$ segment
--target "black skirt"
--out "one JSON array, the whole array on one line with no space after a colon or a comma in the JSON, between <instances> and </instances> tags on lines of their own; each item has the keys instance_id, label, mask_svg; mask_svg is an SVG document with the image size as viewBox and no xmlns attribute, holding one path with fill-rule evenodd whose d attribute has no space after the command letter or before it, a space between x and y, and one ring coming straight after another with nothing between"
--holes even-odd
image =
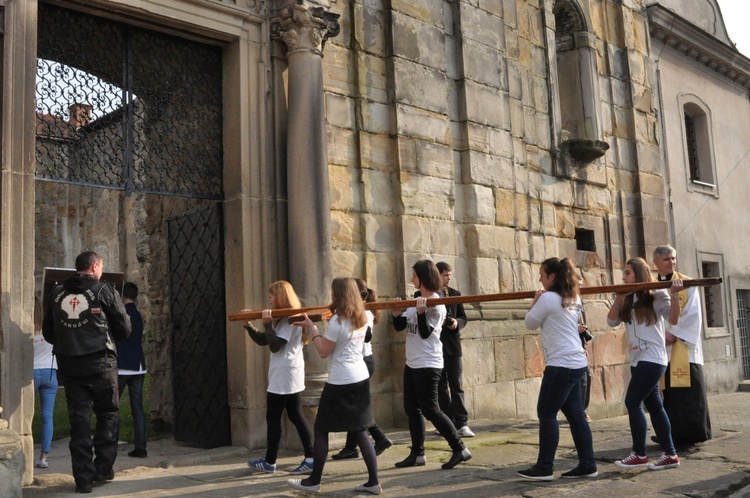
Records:
<instances>
[{"instance_id":1,"label":"black skirt","mask_svg":"<svg viewBox=\"0 0 750 498\"><path fill-rule=\"evenodd\" d=\"M315 422L315 431L324 433L357 431L365 430L375 424L371 403L369 384L369 378L357 383L342 385L337 385L326 383L322 392Z\"/></svg>"}]
</instances>

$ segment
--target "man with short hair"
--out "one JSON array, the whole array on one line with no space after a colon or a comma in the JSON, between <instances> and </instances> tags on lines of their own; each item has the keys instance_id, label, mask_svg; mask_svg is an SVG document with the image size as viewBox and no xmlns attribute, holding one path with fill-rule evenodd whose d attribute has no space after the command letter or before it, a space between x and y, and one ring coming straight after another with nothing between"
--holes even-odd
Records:
<instances>
[{"instance_id":1,"label":"man with short hair","mask_svg":"<svg viewBox=\"0 0 750 498\"><path fill-rule=\"evenodd\" d=\"M438 386L438 399L440 408L454 423L461 437L471 437L475 435L468 425L468 412L465 406L462 378L462 350L460 334L461 329L466 325L467 319L463 304L446 305L447 315L443 325L440 337L443 348L444 368ZM452 268L447 262L439 262L435 265L440 272L443 288L441 292L445 297L460 296L460 292L448 285L452 278Z\"/></svg>"},{"instance_id":2,"label":"man with short hair","mask_svg":"<svg viewBox=\"0 0 750 498\"><path fill-rule=\"evenodd\" d=\"M134 450L128 453L128 457L143 458L148 456L146 446L146 419L143 406L143 388L146 372L145 358L142 345L143 333L143 322L142 317L135 303L138 296L138 288L133 282L126 282L123 287L122 301L131 323L131 334L127 339L116 341L118 354L117 358L119 394L120 398L126 387L128 388L129 398L134 427Z\"/></svg>"},{"instance_id":3,"label":"man with short hair","mask_svg":"<svg viewBox=\"0 0 750 498\"><path fill-rule=\"evenodd\" d=\"M664 378L664 407L670 419L673 441L676 446L692 445L712 438L709 412L704 380L702 371L703 355L701 336L702 324L702 311L698 288L690 287L678 293L681 312L678 325L668 326L666 333L666 341L669 358L669 363ZM685 280L691 278L676 272L677 251L669 245L663 245L656 248L653 254L653 262L659 272L659 281L667 281L677 278Z\"/></svg>"},{"instance_id":4,"label":"man with short hair","mask_svg":"<svg viewBox=\"0 0 750 498\"><path fill-rule=\"evenodd\" d=\"M58 363L58 373L64 381L70 426L70 449L73 473L77 492L90 494L94 481L104 482L114 478L113 466L117 453L117 441L119 401L117 381L117 360L115 341L127 338L130 333L130 321L116 291L108 284L99 282L103 271L103 258L95 252L86 250L76 258L76 275L54 288L47 299L43 327L44 339L51 344ZM90 433L90 415L92 407L97 419L93 442Z\"/></svg>"}]
</instances>

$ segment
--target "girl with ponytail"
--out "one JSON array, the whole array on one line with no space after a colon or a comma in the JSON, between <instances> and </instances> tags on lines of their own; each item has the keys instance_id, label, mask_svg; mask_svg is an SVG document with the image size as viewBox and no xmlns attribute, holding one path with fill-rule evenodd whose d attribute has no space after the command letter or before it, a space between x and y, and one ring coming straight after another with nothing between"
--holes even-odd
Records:
<instances>
[{"instance_id":1,"label":"girl with ponytail","mask_svg":"<svg viewBox=\"0 0 750 498\"><path fill-rule=\"evenodd\" d=\"M554 459L559 440L558 412L562 411L568 421L578 455L579 463L575 468L562 474L562 478L592 478L598 476L594 455L591 431L585 416L582 403L581 380L588 372L588 362L578 331L578 326L581 310L578 279L575 267L569 259L550 258L543 262L539 272L542 289L537 290L530 309L525 318L526 328L530 330L541 328L542 347L546 366L543 376L537 406L540 429L539 436L539 451L536 464L529 468L516 473L522 477L534 480L553 480Z\"/></svg>"}]
</instances>

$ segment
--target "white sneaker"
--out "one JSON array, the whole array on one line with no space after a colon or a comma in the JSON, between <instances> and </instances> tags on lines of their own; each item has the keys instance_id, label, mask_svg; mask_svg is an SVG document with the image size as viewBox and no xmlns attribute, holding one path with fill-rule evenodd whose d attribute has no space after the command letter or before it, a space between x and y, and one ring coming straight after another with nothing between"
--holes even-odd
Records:
<instances>
[{"instance_id":1,"label":"white sneaker","mask_svg":"<svg viewBox=\"0 0 750 498\"><path fill-rule=\"evenodd\" d=\"M36 467L39 468L44 469L48 468L48 463L46 459L47 458L40 458L36 463Z\"/></svg>"},{"instance_id":2,"label":"white sneaker","mask_svg":"<svg viewBox=\"0 0 750 498\"><path fill-rule=\"evenodd\" d=\"M457 430L458 434L462 437L470 438L475 436L475 433L470 429L468 425L466 425Z\"/></svg>"}]
</instances>

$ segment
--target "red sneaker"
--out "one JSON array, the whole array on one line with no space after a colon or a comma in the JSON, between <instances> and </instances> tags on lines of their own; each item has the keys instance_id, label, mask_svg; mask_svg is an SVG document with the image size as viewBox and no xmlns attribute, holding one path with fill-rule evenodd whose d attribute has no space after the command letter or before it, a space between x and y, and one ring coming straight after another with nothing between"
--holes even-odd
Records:
<instances>
[{"instance_id":1,"label":"red sneaker","mask_svg":"<svg viewBox=\"0 0 750 498\"><path fill-rule=\"evenodd\" d=\"M622 468L629 468L627 469L645 467L648 465L648 456L638 456L635 452L631 452L629 456L621 460L614 461L615 465L616 465Z\"/></svg>"},{"instance_id":2,"label":"red sneaker","mask_svg":"<svg viewBox=\"0 0 750 498\"><path fill-rule=\"evenodd\" d=\"M648 464L648 468L651 470L661 470L665 469L676 468L680 466L679 459L677 455L670 455L662 454L656 462Z\"/></svg>"}]
</instances>

